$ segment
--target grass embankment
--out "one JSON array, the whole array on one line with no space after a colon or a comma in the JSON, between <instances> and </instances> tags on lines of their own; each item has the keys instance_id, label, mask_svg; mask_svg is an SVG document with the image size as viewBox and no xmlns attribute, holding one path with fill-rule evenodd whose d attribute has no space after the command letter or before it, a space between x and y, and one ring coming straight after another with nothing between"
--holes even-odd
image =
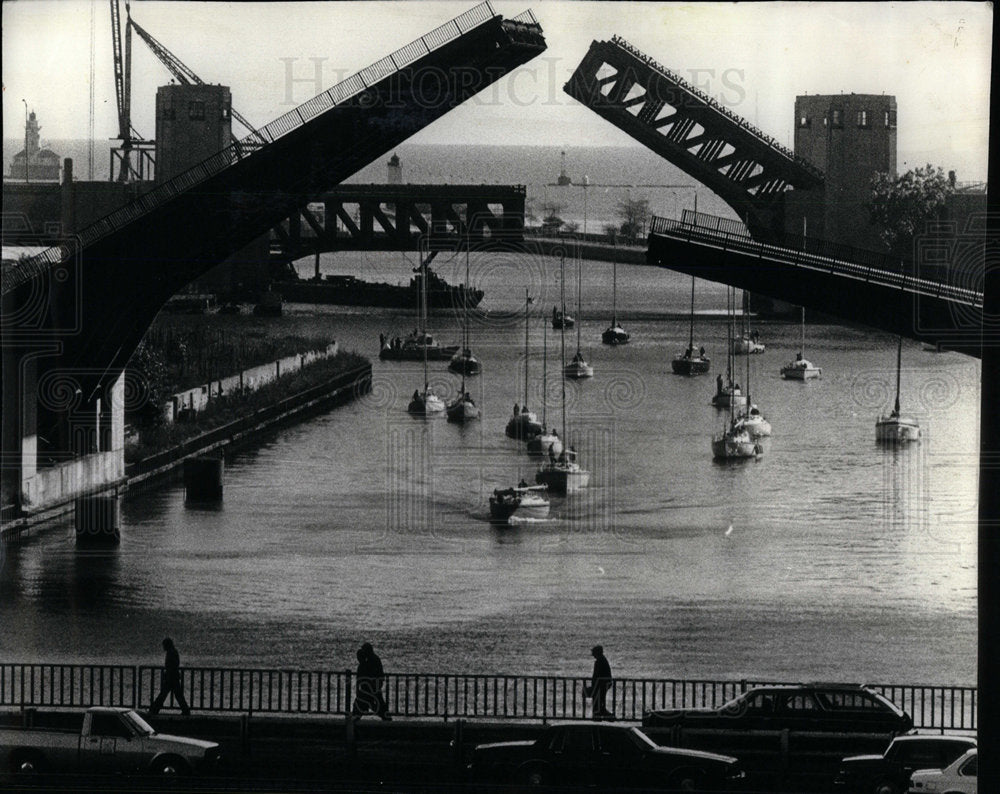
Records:
<instances>
[{"instance_id":1,"label":"grass embankment","mask_svg":"<svg viewBox=\"0 0 1000 794\"><path fill-rule=\"evenodd\" d=\"M267 384L255 391L237 395L228 395L212 401L206 409L196 414L194 420L140 429L140 442L125 448L125 464L133 463L177 445L193 437L245 417L254 412L304 390L321 385L337 375L368 364L367 359L353 352L339 352L336 356L317 361L303 369ZM291 354L294 350L276 356Z\"/></svg>"}]
</instances>

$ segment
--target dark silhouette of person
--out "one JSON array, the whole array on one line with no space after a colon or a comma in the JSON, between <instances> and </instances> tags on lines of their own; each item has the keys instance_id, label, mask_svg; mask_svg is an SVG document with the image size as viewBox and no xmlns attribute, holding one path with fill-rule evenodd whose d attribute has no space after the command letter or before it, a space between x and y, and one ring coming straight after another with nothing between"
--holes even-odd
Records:
<instances>
[{"instance_id":1,"label":"dark silhouette of person","mask_svg":"<svg viewBox=\"0 0 1000 794\"><path fill-rule=\"evenodd\" d=\"M151 716L157 714L161 708L168 694L172 693L184 716L190 716L190 708L183 694L179 655L171 638L167 637L162 642L162 646L165 652L165 660L161 680L161 690L150 709Z\"/></svg>"},{"instance_id":2,"label":"dark silhouette of person","mask_svg":"<svg viewBox=\"0 0 1000 794\"><path fill-rule=\"evenodd\" d=\"M610 665L604 653L602 645L597 645L592 648L591 652L595 660L590 686L585 685L584 694L592 699L592 718L596 720L614 719L613 713L608 710L606 704L606 694L611 687L613 680Z\"/></svg>"},{"instance_id":3,"label":"dark silhouette of person","mask_svg":"<svg viewBox=\"0 0 1000 794\"><path fill-rule=\"evenodd\" d=\"M723 392L723 377L720 373L717 376L717 395L721 395Z\"/></svg>"},{"instance_id":4,"label":"dark silhouette of person","mask_svg":"<svg viewBox=\"0 0 1000 794\"><path fill-rule=\"evenodd\" d=\"M704 358L705 354L705 349L703 345L700 349L699 354L699 358Z\"/></svg>"},{"instance_id":5,"label":"dark silhouette of person","mask_svg":"<svg viewBox=\"0 0 1000 794\"><path fill-rule=\"evenodd\" d=\"M358 666L357 671L357 694L352 709L352 714L355 718L359 718L366 713L375 713L382 719L387 721L393 719L388 713L388 707L382 692L385 681L385 675L383 666L379 656L375 653L371 644L366 642L357 651Z\"/></svg>"}]
</instances>

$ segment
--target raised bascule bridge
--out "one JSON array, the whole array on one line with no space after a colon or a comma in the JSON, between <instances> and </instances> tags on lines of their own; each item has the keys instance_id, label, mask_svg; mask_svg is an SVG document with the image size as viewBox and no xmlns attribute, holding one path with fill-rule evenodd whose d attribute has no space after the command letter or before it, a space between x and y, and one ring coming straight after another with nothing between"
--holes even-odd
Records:
<instances>
[{"instance_id":1,"label":"raised bascule bridge","mask_svg":"<svg viewBox=\"0 0 1000 794\"><path fill-rule=\"evenodd\" d=\"M96 490L122 479L121 416L111 421L111 407L122 403L123 369L159 309L184 286L454 108L546 50L542 29L530 10L506 20L485 1L159 185L65 241L32 258L4 268L2 278L4 351L3 372L5 495L15 489L22 512L37 511L49 503ZM67 432L70 461L42 472L37 468L38 412L56 413L75 427ZM67 471L83 455L91 457L87 472Z\"/></svg>"},{"instance_id":2,"label":"raised bascule bridge","mask_svg":"<svg viewBox=\"0 0 1000 794\"><path fill-rule=\"evenodd\" d=\"M824 172L618 36L608 41L595 41L563 89L571 96L726 200L742 222L688 212L680 219L654 218L646 254L649 263L738 287L894 333L979 356L981 343L983 265L986 245L985 224L976 222L960 230L944 224L921 241L914 261L903 261L873 251L788 232L788 198L790 191L804 191L813 202L833 201Z\"/></svg>"}]
</instances>

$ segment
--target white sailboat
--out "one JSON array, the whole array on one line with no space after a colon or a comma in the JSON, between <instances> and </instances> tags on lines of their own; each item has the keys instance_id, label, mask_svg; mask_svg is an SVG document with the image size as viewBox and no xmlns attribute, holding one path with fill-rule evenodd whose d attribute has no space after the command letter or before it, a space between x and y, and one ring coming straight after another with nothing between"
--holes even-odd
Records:
<instances>
[{"instance_id":1,"label":"white sailboat","mask_svg":"<svg viewBox=\"0 0 1000 794\"><path fill-rule=\"evenodd\" d=\"M524 382L524 403L520 407L515 403L513 414L509 420L505 429L505 434L509 437L521 440L527 440L544 431L542 425L538 422L536 414L528 409L528 336L529 306L533 302L526 287L525 292L525 359Z\"/></svg>"},{"instance_id":2,"label":"white sailboat","mask_svg":"<svg viewBox=\"0 0 1000 794\"><path fill-rule=\"evenodd\" d=\"M754 458L760 456L763 451L762 447L752 438L748 429L737 421L734 404L730 402L727 422L722 432L712 437L711 446L713 457L718 460L732 460ZM734 335L734 328L732 312L730 310L728 331L730 343Z\"/></svg>"},{"instance_id":3,"label":"white sailboat","mask_svg":"<svg viewBox=\"0 0 1000 794\"><path fill-rule=\"evenodd\" d=\"M567 494L584 488L588 485L590 472L581 468L576 460L577 454L571 445L557 455L553 452L536 474L536 483L548 486L549 492ZM562 438L566 438L566 379L565 356L565 330L560 335L562 372L561 385ZM565 297L564 262L562 263L562 307L565 314Z\"/></svg>"},{"instance_id":4,"label":"white sailboat","mask_svg":"<svg viewBox=\"0 0 1000 794\"><path fill-rule=\"evenodd\" d=\"M614 346L629 343L630 336L619 323L616 314L617 276L617 238L615 237L614 242L615 248L615 252L613 260L613 309L611 325L602 332L602 343Z\"/></svg>"},{"instance_id":5,"label":"white sailboat","mask_svg":"<svg viewBox=\"0 0 1000 794\"><path fill-rule=\"evenodd\" d=\"M795 360L785 365L780 371L782 379L805 380L820 378L823 370L804 358L805 336L805 326L804 313L804 305L801 309L801 333L800 350L797 354Z\"/></svg>"},{"instance_id":6,"label":"white sailboat","mask_svg":"<svg viewBox=\"0 0 1000 794\"><path fill-rule=\"evenodd\" d=\"M881 416L876 423L876 441L885 444L901 444L920 440L920 427L915 418L902 415L900 409L901 350L902 346L902 336L898 338L897 359L897 365L896 392L894 408L890 414Z\"/></svg>"},{"instance_id":7,"label":"white sailboat","mask_svg":"<svg viewBox=\"0 0 1000 794\"><path fill-rule=\"evenodd\" d=\"M727 364L725 380L721 373L716 376L716 392L711 399L712 405L718 408L727 409L731 408L742 409L746 406L746 399L739 385L734 382L735 366L736 366L733 339L732 327L729 327L729 344L727 348ZM731 319L735 309L734 300L734 291L731 287L727 292L727 316Z\"/></svg>"},{"instance_id":8,"label":"white sailboat","mask_svg":"<svg viewBox=\"0 0 1000 794\"><path fill-rule=\"evenodd\" d=\"M548 431L547 413L547 324L543 323L543 380L542 403L543 408L542 427L542 432L528 440L527 447L528 453L534 455L548 454L551 449L552 455L559 455L563 449L562 442L554 428Z\"/></svg>"},{"instance_id":9,"label":"white sailboat","mask_svg":"<svg viewBox=\"0 0 1000 794\"><path fill-rule=\"evenodd\" d=\"M423 357L424 387L423 391L415 390L407 409L410 414L417 416L431 417L445 411L445 402L430 389L427 368L427 348L424 346ZM424 277L421 281L422 285L420 311L420 332L423 337L427 338L426 329L427 300L426 289L427 280L426 276L427 260L421 253L421 270Z\"/></svg>"},{"instance_id":10,"label":"white sailboat","mask_svg":"<svg viewBox=\"0 0 1000 794\"><path fill-rule=\"evenodd\" d=\"M577 321L577 350L570 364L564 366L564 370L565 376L574 379L583 379L593 377L594 372L593 368L585 359L582 353L581 346L581 323ZM578 304L577 306L578 318L580 317L582 281L582 259L578 258Z\"/></svg>"},{"instance_id":11,"label":"white sailboat","mask_svg":"<svg viewBox=\"0 0 1000 794\"><path fill-rule=\"evenodd\" d=\"M694 348L693 337L694 314L695 278L692 274L691 281L691 298L689 332L689 345L684 353L674 358L671 363L673 373L688 376L698 375L707 373L710 368L710 359L706 356L704 346L697 354Z\"/></svg>"},{"instance_id":12,"label":"white sailboat","mask_svg":"<svg viewBox=\"0 0 1000 794\"><path fill-rule=\"evenodd\" d=\"M550 503L547 494L547 487L543 485L529 486L522 481L518 486L506 489L495 489L493 494L490 498L490 514L492 520L512 524L528 520L543 520L549 515Z\"/></svg>"},{"instance_id":13,"label":"white sailboat","mask_svg":"<svg viewBox=\"0 0 1000 794\"><path fill-rule=\"evenodd\" d=\"M461 384L459 393L455 401L447 406L447 417L449 422L458 423L463 423L476 420L480 417L480 410L469 393L466 389L465 379L467 375L480 374L480 363L473 357L469 348L469 341L467 293L463 293L463 352L464 356L460 359L457 355L449 365L449 370L456 371L456 359L460 362L457 371L461 372ZM465 285L469 284L469 248L467 244L466 257L466 274Z\"/></svg>"}]
</instances>

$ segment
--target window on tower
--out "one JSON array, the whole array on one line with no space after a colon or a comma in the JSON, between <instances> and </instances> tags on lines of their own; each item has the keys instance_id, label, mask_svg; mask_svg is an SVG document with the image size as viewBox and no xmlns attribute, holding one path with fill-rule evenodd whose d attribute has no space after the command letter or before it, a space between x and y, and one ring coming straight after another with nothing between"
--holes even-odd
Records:
<instances>
[{"instance_id":1,"label":"window on tower","mask_svg":"<svg viewBox=\"0 0 1000 794\"><path fill-rule=\"evenodd\" d=\"M842 128L843 124L843 113L842 109L833 109L832 112L831 126L837 129Z\"/></svg>"},{"instance_id":2,"label":"window on tower","mask_svg":"<svg viewBox=\"0 0 1000 794\"><path fill-rule=\"evenodd\" d=\"M890 129L896 129L897 117L896 119L897 112L894 110L886 110L884 116L884 120L885 128Z\"/></svg>"},{"instance_id":3,"label":"window on tower","mask_svg":"<svg viewBox=\"0 0 1000 794\"><path fill-rule=\"evenodd\" d=\"M869 123L867 110L860 110L857 114L857 126L860 128L865 128L869 127Z\"/></svg>"},{"instance_id":4,"label":"window on tower","mask_svg":"<svg viewBox=\"0 0 1000 794\"><path fill-rule=\"evenodd\" d=\"M193 100L189 102L189 118L193 120L205 120L205 105L204 101L198 100Z\"/></svg>"},{"instance_id":5,"label":"window on tower","mask_svg":"<svg viewBox=\"0 0 1000 794\"><path fill-rule=\"evenodd\" d=\"M799 119L799 128L807 128L811 127L811 119L806 116L801 116Z\"/></svg>"}]
</instances>

